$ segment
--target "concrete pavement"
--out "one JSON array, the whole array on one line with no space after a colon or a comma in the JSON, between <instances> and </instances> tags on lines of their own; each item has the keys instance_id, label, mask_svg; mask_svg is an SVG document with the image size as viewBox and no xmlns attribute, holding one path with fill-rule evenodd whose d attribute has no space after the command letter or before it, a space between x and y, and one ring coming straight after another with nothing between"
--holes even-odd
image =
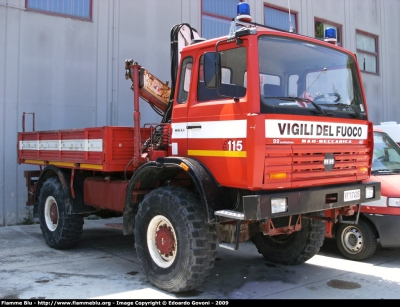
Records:
<instances>
[{"instance_id":1,"label":"concrete pavement","mask_svg":"<svg viewBox=\"0 0 400 307\"><path fill-rule=\"evenodd\" d=\"M400 248L391 250L379 248L372 258L361 263L343 259L332 240L326 240L320 252L306 263L296 266L273 265L266 263L251 242L241 244L238 251L231 251L218 247L217 261L207 281L197 290L182 294L173 294L162 291L149 284L138 262L134 246L134 236L123 236L121 230L105 227L106 223L121 223L121 217L104 220L85 220L83 235L77 247L69 250L57 250L49 248L44 241L38 224L0 227L0 299L168 299L360 299L400 299Z\"/></svg>"}]
</instances>

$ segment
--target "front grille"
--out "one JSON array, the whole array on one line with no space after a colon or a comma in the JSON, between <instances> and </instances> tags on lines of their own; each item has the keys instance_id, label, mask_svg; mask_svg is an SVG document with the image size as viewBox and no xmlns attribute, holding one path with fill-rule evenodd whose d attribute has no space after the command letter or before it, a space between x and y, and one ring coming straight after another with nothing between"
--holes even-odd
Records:
<instances>
[{"instance_id":1,"label":"front grille","mask_svg":"<svg viewBox=\"0 0 400 307\"><path fill-rule=\"evenodd\" d=\"M367 172L363 175L359 172L359 168L363 166L368 167L370 163L369 158L369 149L367 145L358 144L318 145L303 144L299 145L266 145L265 172L265 177L264 184L278 184L279 180L269 178L271 173L282 172L286 172L287 178L281 182L291 183L290 187L301 186L311 186L318 183L332 184L352 180L360 180L366 178L358 178L361 176L368 176ZM335 159L335 164L332 170L326 171L324 165L324 158L327 153L333 154Z\"/></svg>"}]
</instances>

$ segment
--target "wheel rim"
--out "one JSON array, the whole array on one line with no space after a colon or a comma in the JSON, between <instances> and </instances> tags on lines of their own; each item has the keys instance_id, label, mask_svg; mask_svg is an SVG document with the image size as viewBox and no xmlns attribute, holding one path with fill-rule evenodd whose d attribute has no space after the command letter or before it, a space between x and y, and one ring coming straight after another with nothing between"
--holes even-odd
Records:
<instances>
[{"instance_id":1,"label":"wheel rim","mask_svg":"<svg viewBox=\"0 0 400 307\"><path fill-rule=\"evenodd\" d=\"M362 234L359 229L353 226L347 226L342 233L341 239L342 245L348 253L352 254L356 254L360 252L362 250L364 243Z\"/></svg>"},{"instance_id":2,"label":"wheel rim","mask_svg":"<svg viewBox=\"0 0 400 307\"><path fill-rule=\"evenodd\" d=\"M58 225L59 214L58 209L57 203L54 197L50 196L46 199L44 214L45 220L47 227L50 231L55 231Z\"/></svg>"},{"instance_id":3,"label":"wheel rim","mask_svg":"<svg viewBox=\"0 0 400 307\"><path fill-rule=\"evenodd\" d=\"M150 255L152 259L159 267L166 268L172 265L176 257L177 245L177 241L175 231L173 226L169 220L163 216L160 215L153 217L149 224L147 231L147 245L149 249Z\"/></svg>"}]
</instances>

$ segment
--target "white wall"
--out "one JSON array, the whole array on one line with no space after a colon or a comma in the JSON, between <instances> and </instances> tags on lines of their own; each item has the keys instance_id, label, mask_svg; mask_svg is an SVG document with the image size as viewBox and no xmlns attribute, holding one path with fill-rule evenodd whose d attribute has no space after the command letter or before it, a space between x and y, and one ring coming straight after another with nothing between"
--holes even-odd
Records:
<instances>
[{"instance_id":1,"label":"white wall","mask_svg":"<svg viewBox=\"0 0 400 307\"><path fill-rule=\"evenodd\" d=\"M22 112L36 112L36 130L47 130L109 125L133 126L133 94L130 88L130 82L124 79L124 59L132 58L163 81L170 80L170 30L176 24L187 22L201 32L201 0L170 0L166 1L152 0L93 0L93 18L90 22L26 11L24 10L25 0L0 0L0 47L0 74L0 226L21 223L28 211L25 205L27 194L23 171L35 167L17 164L17 132L22 130ZM397 74L400 69L400 38L398 34L400 5L399 0L290 0L290 9L298 14L298 33L314 37L314 16L343 25L343 46L355 52L355 34L356 28L379 36L380 75L362 73L369 106L370 119L376 124L382 121L400 121L400 108L396 100L400 95L400 88L397 84ZM263 0L249 0L254 22L263 23ZM141 122L159 122L160 118L146 103L141 102ZM270 0L264 1L287 9L288 1ZM31 129L32 122L28 116L27 130Z\"/></svg>"},{"instance_id":2,"label":"white wall","mask_svg":"<svg viewBox=\"0 0 400 307\"><path fill-rule=\"evenodd\" d=\"M17 164L17 132L22 130L22 112L35 112L35 130L48 130L110 125L133 126L133 93L130 89L131 82L125 80L124 59L132 58L162 80L170 80L170 31L173 25L184 22L188 22L199 29L200 25L199 1L173 0L165 1L99 0L93 1L93 17L91 22L26 11L24 0L0 0L0 45L6 48L0 48L0 134L1 138L0 147L0 226L16 224L22 222L28 211L26 205L27 193L23 171L27 169L38 169L37 167ZM160 117L143 101L141 107L141 122L160 122ZM27 116L26 127L29 132L32 128L31 117Z\"/></svg>"}]
</instances>

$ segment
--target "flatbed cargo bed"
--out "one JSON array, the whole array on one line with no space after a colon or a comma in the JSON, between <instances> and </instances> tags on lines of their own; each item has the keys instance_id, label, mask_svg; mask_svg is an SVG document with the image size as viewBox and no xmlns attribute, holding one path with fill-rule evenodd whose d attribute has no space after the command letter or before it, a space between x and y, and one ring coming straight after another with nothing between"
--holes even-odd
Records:
<instances>
[{"instance_id":1,"label":"flatbed cargo bed","mask_svg":"<svg viewBox=\"0 0 400 307\"><path fill-rule=\"evenodd\" d=\"M103 126L90 128L29 132L22 132L18 133L18 163L32 164L37 165L54 165L58 166L108 172L124 171L134 156L134 128L130 127ZM150 128L141 128L141 140L144 141L150 136Z\"/></svg>"}]
</instances>

